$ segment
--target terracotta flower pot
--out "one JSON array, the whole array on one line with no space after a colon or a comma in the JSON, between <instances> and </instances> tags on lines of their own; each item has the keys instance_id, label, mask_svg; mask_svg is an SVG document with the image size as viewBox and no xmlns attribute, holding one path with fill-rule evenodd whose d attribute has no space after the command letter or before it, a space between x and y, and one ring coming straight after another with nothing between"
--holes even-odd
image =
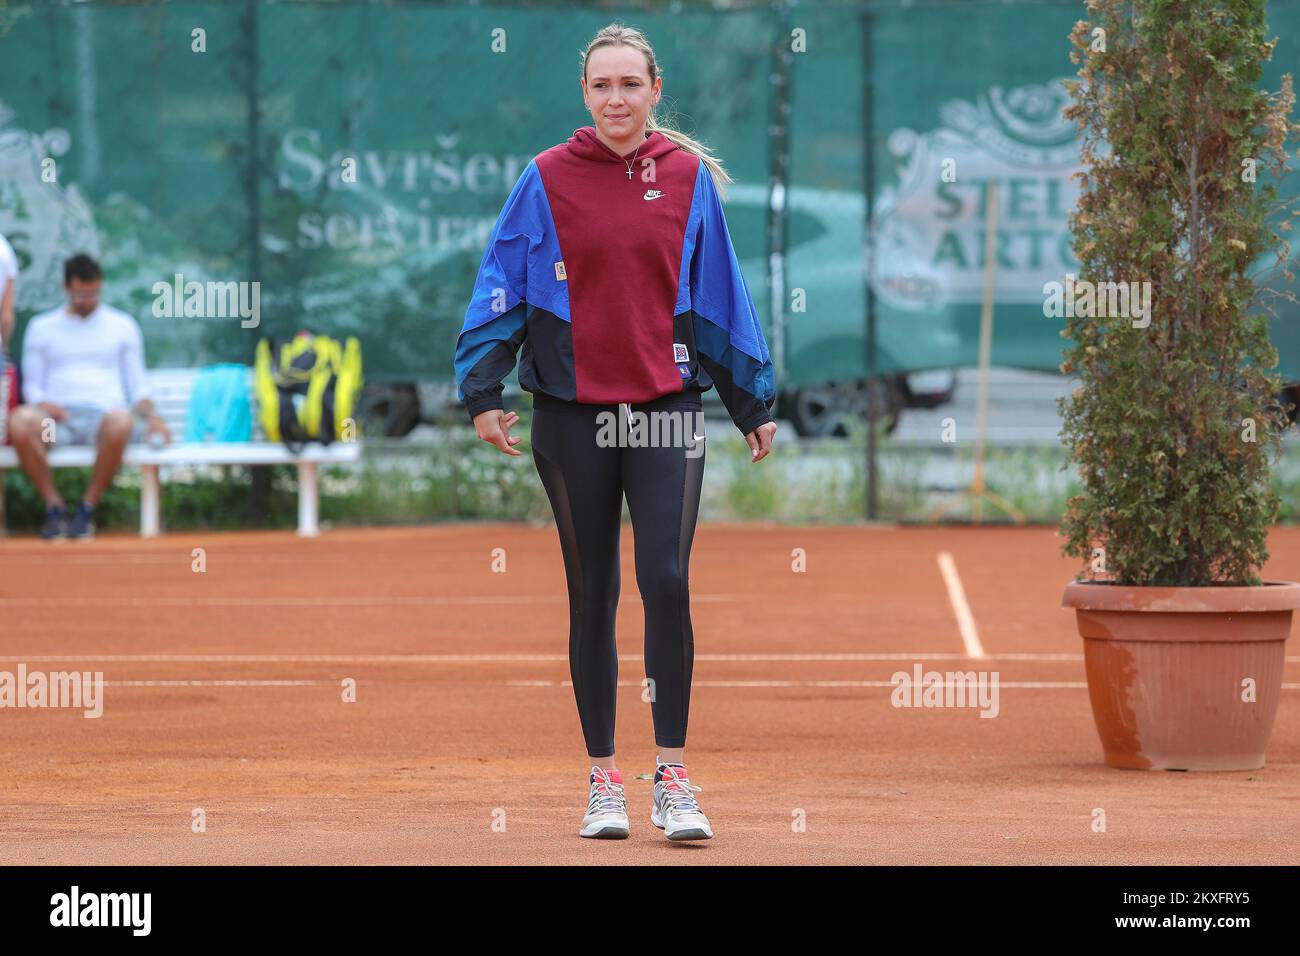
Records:
<instances>
[{"instance_id":1,"label":"terracotta flower pot","mask_svg":"<svg viewBox=\"0 0 1300 956\"><path fill-rule=\"evenodd\" d=\"M1248 770L1262 767L1280 696L1285 654L1293 610L1300 605L1300 583L1270 581L1255 587L1137 587L1077 580L1066 587L1061 606L1075 608L1079 633L1084 640L1084 654L1090 702L1108 766L1130 769L1200 770Z\"/></svg>"}]
</instances>

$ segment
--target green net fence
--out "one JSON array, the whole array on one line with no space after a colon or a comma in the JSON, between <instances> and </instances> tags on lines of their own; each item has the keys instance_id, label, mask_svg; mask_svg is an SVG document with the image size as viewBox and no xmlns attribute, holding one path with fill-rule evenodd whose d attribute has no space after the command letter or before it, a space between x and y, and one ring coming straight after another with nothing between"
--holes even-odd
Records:
<instances>
[{"instance_id":1,"label":"green net fence","mask_svg":"<svg viewBox=\"0 0 1300 956\"><path fill-rule=\"evenodd\" d=\"M249 360L257 338L303 328L361 337L369 381L444 381L482 248L503 200L528 159L588 123L578 84L580 50L594 31L615 18L646 32L659 53L668 118L718 151L735 179L726 209L731 230L786 388L859 378L867 372L866 317L874 313L877 371L928 369L975 364L984 255L983 190L997 180L1000 199L994 364L1051 371L1060 362L1060 320L1044 317L1042 286L1073 267L1065 218L1078 189L1076 132L1059 117L1070 65L1067 32L1084 11L1078 2L779 4L726 9L682 3L613 10L575 5L454 5L416 2L20 3L0 2L0 227L20 256L19 320L61 301L61 261L77 249L98 254L107 269L105 299L140 318L152 367ZM261 290L261 323L256 329L229 318L155 317L153 286L179 274L187 281L257 281ZM1275 2L1269 14L1280 44L1264 82L1273 89L1296 62L1300 3ZM1300 380L1300 325L1290 309L1273 324L1285 376ZM867 243L868 205L875 221L875 245ZM947 162L958 175L949 183L938 172Z\"/></svg>"}]
</instances>

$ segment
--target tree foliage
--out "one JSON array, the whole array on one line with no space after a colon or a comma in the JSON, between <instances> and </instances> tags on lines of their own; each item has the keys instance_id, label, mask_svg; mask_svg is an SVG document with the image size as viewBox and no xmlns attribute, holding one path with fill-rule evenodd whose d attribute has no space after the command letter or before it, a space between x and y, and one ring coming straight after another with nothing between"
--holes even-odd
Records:
<instances>
[{"instance_id":1,"label":"tree foliage","mask_svg":"<svg viewBox=\"0 0 1300 956\"><path fill-rule=\"evenodd\" d=\"M1268 314L1250 272L1261 258L1285 270L1290 247L1274 230L1289 230L1291 217L1269 224L1280 208L1274 179L1288 172L1286 143L1300 127L1288 121L1294 100L1290 73L1276 94L1258 90L1264 63L1271 58L1274 42L1266 39L1265 0L1088 0L1088 20L1077 23L1070 37L1079 78L1068 83L1073 102L1065 111L1083 130L1082 196L1069 217L1080 281L1151 282L1150 324L1142 329L1129 317L1076 315L1067 319L1063 373L1077 373L1082 383L1062 404L1064 442L1080 474L1084 491L1069 500L1062 522L1063 552L1091 562L1100 547L1110 580L1129 585L1193 586L1261 583L1255 571L1267 560L1266 535L1279 506L1268 480L1270 452L1276 462L1287 417L1275 400L1282 383L1272 371L1278 356L1268 337Z\"/></svg>"}]
</instances>

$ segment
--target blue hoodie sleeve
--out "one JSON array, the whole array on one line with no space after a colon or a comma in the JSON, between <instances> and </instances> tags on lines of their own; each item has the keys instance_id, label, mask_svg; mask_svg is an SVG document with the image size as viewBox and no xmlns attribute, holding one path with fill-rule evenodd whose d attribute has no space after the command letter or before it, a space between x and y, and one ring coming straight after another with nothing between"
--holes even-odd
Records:
<instances>
[{"instance_id":1,"label":"blue hoodie sleeve","mask_svg":"<svg viewBox=\"0 0 1300 956\"><path fill-rule=\"evenodd\" d=\"M760 322L731 241L719 195L706 165L700 162L688 231L693 227L693 245L689 267L690 300L695 316L695 340L699 362L709 374L736 427L745 435L772 419L770 411L775 399L773 366Z\"/></svg>"},{"instance_id":2,"label":"blue hoodie sleeve","mask_svg":"<svg viewBox=\"0 0 1300 956\"><path fill-rule=\"evenodd\" d=\"M458 400L464 403L471 419L484 411L503 408L503 380L512 370L527 333L528 254L543 240L545 195L535 160L527 165L508 197L487 242L455 352L455 371Z\"/></svg>"}]
</instances>

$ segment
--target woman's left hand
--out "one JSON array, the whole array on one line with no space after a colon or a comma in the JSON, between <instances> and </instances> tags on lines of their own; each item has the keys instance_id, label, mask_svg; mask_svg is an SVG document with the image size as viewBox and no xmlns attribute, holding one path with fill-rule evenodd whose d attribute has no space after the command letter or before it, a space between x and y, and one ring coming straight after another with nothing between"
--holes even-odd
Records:
<instances>
[{"instance_id":1,"label":"woman's left hand","mask_svg":"<svg viewBox=\"0 0 1300 956\"><path fill-rule=\"evenodd\" d=\"M767 422L744 436L751 449L752 462L756 462L766 457L771 450L773 439L777 429L776 422Z\"/></svg>"}]
</instances>

